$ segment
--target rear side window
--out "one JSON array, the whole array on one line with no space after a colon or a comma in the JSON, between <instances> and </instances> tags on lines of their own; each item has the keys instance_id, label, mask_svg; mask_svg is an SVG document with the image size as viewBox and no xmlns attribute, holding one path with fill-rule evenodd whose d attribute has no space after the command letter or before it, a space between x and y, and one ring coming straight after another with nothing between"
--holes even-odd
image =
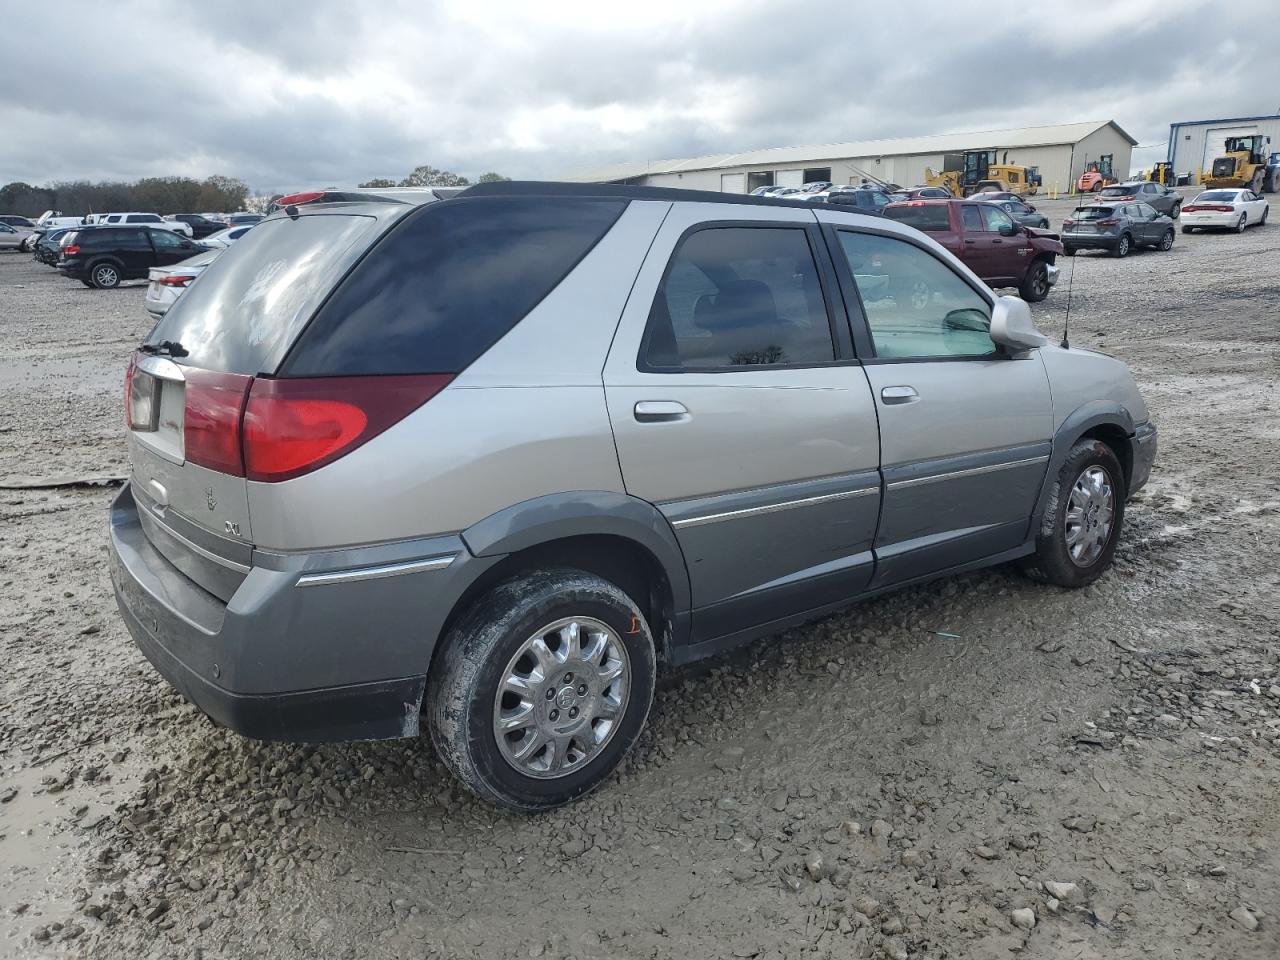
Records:
<instances>
[{"instance_id":1,"label":"rear side window","mask_svg":"<svg viewBox=\"0 0 1280 960\"><path fill-rule=\"evenodd\" d=\"M280 371L287 376L458 373L503 337L549 293L608 231L627 205L619 200L526 197L465 199L426 205L407 217L374 247L309 324ZM252 243L261 225L236 244Z\"/></svg>"},{"instance_id":2,"label":"rear side window","mask_svg":"<svg viewBox=\"0 0 1280 960\"><path fill-rule=\"evenodd\" d=\"M353 245L369 242L378 222L374 217L322 214L300 216L296 221L285 217L257 225L204 272L154 327L146 342L175 341L189 353L184 362L206 369L241 374L257 374L266 370L314 311L319 301L330 291Z\"/></svg>"},{"instance_id":3,"label":"rear side window","mask_svg":"<svg viewBox=\"0 0 1280 960\"><path fill-rule=\"evenodd\" d=\"M944 232L950 229L949 211L947 204L931 204L909 205L885 207L885 216L922 231Z\"/></svg>"},{"instance_id":4,"label":"rear side window","mask_svg":"<svg viewBox=\"0 0 1280 960\"><path fill-rule=\"evenodd\" d=\"M736 370L758 366L810 365L834 360L834 347L818 272L805 230L801 228L705 228L686 237L675 251L651 310L641 353L640 369L654 371L725 369Z\"/></svg>"}]
</instances>

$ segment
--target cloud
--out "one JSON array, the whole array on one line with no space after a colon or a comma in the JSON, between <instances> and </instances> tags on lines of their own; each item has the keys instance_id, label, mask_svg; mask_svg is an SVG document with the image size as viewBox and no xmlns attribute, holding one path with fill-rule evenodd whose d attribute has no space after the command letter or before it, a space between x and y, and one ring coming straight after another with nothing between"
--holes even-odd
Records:
<instances>
[{"instance_id":1,"label":"cloud","mask_svg":"<svg viewBox=\"0 0 1280 960\"><path fill-rule=\"evenodd\" d=\"M880 10L840 2L650 2L638 7L576 0L552 4L371 2L234 0L181 9L153 0L117 0L104 18L99 4L5 5L9 44L0 73L1 183L11 180L124 179L170 173L234 175L263 191L402 175L422 162L472 175L492 169L517 177L547 177L606 162L666 158L775 146L1113 118L1149 148L1134 155L1144 165L1163 155L1170 121L1270 113L1280 100L1266 83L1280 28L1266 0L1220 5L1192 0L1122 0L1105 5L1022 4L989 18L970 7L905 0Z\"/></svg>"}]
</instances>

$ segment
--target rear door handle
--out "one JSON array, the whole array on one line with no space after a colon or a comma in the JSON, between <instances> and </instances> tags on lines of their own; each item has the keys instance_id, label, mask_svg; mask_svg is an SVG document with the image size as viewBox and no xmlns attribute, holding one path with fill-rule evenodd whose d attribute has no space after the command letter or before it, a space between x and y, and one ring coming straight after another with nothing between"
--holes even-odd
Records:
<instances>
[{"instance_id":1,"label":"rear door handle","mask_svg":"<svg viewBox=\"0 0 1280 960\"><path fill-rule=\"evenodd\" d=\"M919 400L919 395L915 388L908 385L898 385L882 387L881 394L883 403L887 405L897 405L915 402Z\"/></svg>"},{"instance_id":2,"label":"rear door handle","mask_svg":"<svg viewBox=\"0 0 1280 960\"><path fill-rule=\"evenodd\" d=\"M690 418L689 412L683 403L672 401L640 401L634 405L634 417L637 422L646 423L679 422Z\"/></svg>"}]
</instances>

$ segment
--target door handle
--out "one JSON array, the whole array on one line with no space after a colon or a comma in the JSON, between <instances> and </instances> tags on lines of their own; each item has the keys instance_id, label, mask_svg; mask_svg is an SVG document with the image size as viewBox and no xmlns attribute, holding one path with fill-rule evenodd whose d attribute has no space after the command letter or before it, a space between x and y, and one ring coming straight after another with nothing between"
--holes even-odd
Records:
<instances>
[{"instance_id":1,"label":"door handle","mask_svg":"<svg viewBox=\"0 0 1280 960\"><path fill-rule=\"evenodd\" d=\"M896 405L912 403L919 400L919 395L915 388L908 385L898 385L881 388L881 400L887 405Z\"/></svg>"},{"instance_id":2,"label":"door handle","mask_svg":"<svg viewBox=\"0 0 1280 960\"><path fill-rule=\"evenodd\" d=\"M672 401L640 401L634 405L634 417L637 422L648 423L679 422L690 418L689 412L683 403Z\"/></svg>"}]
</instances>

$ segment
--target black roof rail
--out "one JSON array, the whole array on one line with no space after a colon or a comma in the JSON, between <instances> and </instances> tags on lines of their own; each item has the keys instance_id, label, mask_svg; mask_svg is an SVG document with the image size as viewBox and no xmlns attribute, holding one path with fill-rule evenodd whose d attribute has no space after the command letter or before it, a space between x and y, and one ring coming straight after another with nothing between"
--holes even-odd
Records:
<instances>
[{"instance_id":1,"label":"black roof rail","mask_svg":"<svg viewBox=\"0 0 1280 960\"><path fill-rule=\"evenodd\" d=\"M455 198L490 197L556 197L611 198L676 202L705 202L794 207L812 210L822 205L812 201L726 193L713 191L644 186L550 181L501 181L474 185L455 195Z\"/></svg>"}]
</instances>

